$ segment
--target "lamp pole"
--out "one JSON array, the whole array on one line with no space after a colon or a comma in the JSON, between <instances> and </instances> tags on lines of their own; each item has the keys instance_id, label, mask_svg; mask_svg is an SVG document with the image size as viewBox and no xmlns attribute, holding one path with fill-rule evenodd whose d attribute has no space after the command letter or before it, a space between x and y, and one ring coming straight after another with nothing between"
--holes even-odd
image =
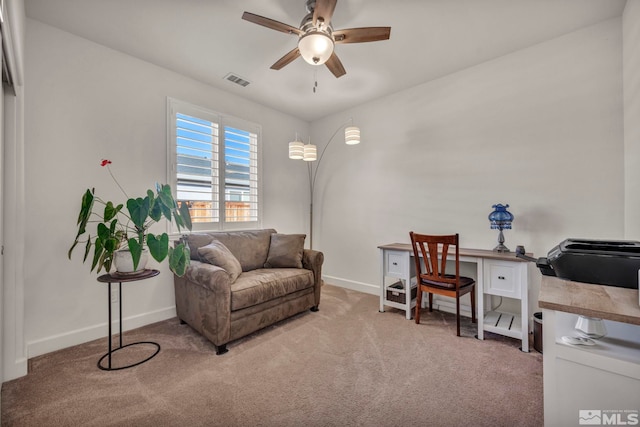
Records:
<instances>
[{"instance_id":1,"label":"lamp pole","mask_svg":"<svg viewBox=\"0 0 640 427\"><path fill-rule=\"evenodd\" d=\"M296 138L296 141L289 143L289 158L294 159L302 159L307 161L310 196L310 206L309 210L310 226L309 238L311 250L313 247L313 205L316 179L319 167L322 160L327 149L339 131L345 129L345 143L348 145L354 145L360 142L360 129L354 126L344 128L348 124L353 122L352 118L340 125L328 140L321 153L319 158L316 159L317 155L317 150L316 146L311 144L305 145ZM315 168L311 163L317 161Z\"/></svg>"}]
</instances>

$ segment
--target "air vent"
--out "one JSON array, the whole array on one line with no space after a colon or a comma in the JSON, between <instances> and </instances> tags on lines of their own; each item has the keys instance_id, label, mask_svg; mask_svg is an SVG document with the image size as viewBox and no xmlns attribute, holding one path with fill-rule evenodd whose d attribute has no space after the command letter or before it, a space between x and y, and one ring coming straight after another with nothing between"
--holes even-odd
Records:
<instances>
[{"instance_id":1,"label":"air vent","mask_svg":"<svg viewBox=\"0 0 640 427\"><path fill-rule=\"evenodd\" d=\"M228 73L224 78L230 81L243 87L247 87L250 83L249 81L236 75L232 73Z\"/></svg>"}]
</instances>

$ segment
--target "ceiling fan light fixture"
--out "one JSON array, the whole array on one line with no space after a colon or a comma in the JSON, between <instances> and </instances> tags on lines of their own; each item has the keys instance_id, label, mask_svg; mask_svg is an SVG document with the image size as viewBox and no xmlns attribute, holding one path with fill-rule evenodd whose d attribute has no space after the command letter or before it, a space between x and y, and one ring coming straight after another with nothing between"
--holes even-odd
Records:
<instances>
[{"instance_id":1,"label":"ceiling fan light fixture","mask_svg":"<svg viewBox=\"0 0 640 427\"><path fill-rule=\"evenodd\" d=\"M242 19L267 28L298 37L297 47L288 52L270 67L278 71L301 56L309 65L320 65L325 64L331 73L337 78L346 74L346 70L334 50L335 43L360 43L386 40L390 38L390 27L367 27L344 29L334 31L332 24L332 18L338 0L306 0L307 14L303 18L298 28L281 22L245 11L242 15Z\"/></svg>"},{"instance_id":2,"label":"ceiling fan light fixture","mask_svg":"<svg viewBox=\"0 0 640 427\"><path fill-rule=\"evenodd\" d=\"M298 44L298 48L303 59L308 63L312 65L323 65L331 56L334 49L334 41L327 33L320 31L311 31L300 37Z\"/></svg>"}]
</instances>

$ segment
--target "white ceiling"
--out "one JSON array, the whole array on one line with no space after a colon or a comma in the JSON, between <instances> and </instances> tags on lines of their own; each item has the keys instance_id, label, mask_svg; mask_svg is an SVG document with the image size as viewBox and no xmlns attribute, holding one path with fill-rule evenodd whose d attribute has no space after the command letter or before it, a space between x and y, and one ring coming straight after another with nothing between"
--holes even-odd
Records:
<instances>
[{"instance_id":1,"label":"white ceiling","mask_svg":"<svg viewBox=\"0 0 640 427\"><path fill-rule=\"evenodd\" d=\"M334 29L374 26L392 26L390 41L336 45L336 52L348 73L337 80L324 66L317 67L309 65L299 58L278 72L269 67L297 44L298 38L242 20L242 12L247 11L297 27L306 13L305 0L25 0L27 16L85 38L284 112L311 121L385 95L399 91L622 14L626 0L339 0L332 21ZM231 71L252 83L244 88L223 79ZM312 91L316 74L318 85L316 93Z\"/></svg>"}]
</instances>

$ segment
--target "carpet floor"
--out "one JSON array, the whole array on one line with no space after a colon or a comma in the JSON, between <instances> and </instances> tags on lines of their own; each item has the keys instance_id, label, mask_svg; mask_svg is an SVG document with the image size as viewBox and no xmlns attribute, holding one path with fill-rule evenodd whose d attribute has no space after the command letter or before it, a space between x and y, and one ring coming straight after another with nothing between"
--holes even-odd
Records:
<instances>
[{"instance_id":1,"label":"carpet floor","mask_svg":"<svg viewBox=\"0 0 640 427\"><path fill-rule=\"evenodd\" d=\"M543 426L542 354L536 352L524 353L519 350L520 341L488 333L483 341L475 339L476 326L463 317L462 337L455 336L455 316L447 313L423 311L420 325L405 319L403 311L391 309L384 313L378 313L378 297L325 284L318 313L306 312L229 344L229 352L219 357L209 342L174 318L123 333L124 344L139 341L156 341L162 349L154 358L133 368L110 372L99 370L95 364L106 351L108 339L101 339L30 359L28 376L4 383L2 387L2 426L405 426ZM119 351L111 362L116 366L143 359L155 350L152 345L137 345Z\"/></svg>"}]
</instances>

